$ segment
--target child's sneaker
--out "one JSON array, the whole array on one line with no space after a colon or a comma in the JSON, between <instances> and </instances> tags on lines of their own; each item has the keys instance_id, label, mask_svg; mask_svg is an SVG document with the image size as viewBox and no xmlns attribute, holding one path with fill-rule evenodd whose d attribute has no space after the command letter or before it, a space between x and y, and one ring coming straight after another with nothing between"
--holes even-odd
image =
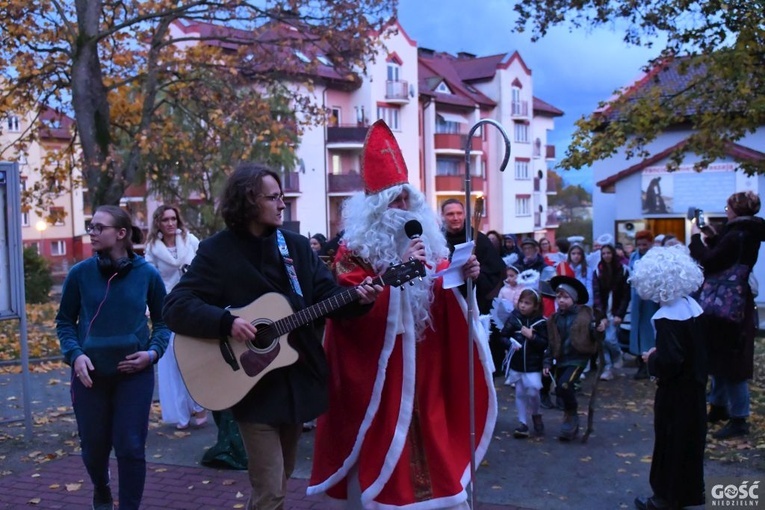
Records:
<instances>
[{"instance_id":1,"label":"child's sneaker","mask_svg":"<svg viewBox=\"0 0 765 510\"><path fill-rule=\"evenodd\" d=\"M536 414L532 416L533 426L536 436L544 436L544 425L542 419L542 414Z\"/></svg>"},{"instance_id":2,"label":"child's sneaker","mask_svg":"<svg viewBox=\"0 0 765 510\"><path fill-rule=\"evenodd\" d=\"M524 438L528 438L529 436L529 429L527 425L522 423L514 430L513 435L513 437L519 439Z\"/></svg>"},{"instance_id":3,"label":"child's sneaker","mask_svg":"<svg viewBox=\"0 0 765 510\"><path fill-rule=\"evenodd\" d=\"M600 377L600 380L605 381L609 381L614 379L614 375L612 371L609 369L603 372Z\"/></svg>"}]
</instances>

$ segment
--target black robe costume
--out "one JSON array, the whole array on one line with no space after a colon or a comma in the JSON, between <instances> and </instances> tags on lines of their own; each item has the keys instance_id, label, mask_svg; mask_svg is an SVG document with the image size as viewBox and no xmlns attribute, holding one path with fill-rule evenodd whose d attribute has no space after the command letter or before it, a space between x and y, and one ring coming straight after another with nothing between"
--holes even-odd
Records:
<instances>
[{"instance_id":1,"label":"black robe costume","mask_svg":"<svg viewBox=\"0 0 765 510\"><path fill-rule=\"evenodd\" d=\"M653 321L656 332L656 349L648 359L649 374L658 378L654 407L654 422L655 440L650 475L650 483L655 495L668 503L673 508L704 504L704 455L706 435L706 408L705 393L707 377L707 360L705 318L700 315L702 309L690 298L681 298L671 304L664 305L654 317ZM697 315L682 312L697 309Z\"/></svg>"}]
</instances>

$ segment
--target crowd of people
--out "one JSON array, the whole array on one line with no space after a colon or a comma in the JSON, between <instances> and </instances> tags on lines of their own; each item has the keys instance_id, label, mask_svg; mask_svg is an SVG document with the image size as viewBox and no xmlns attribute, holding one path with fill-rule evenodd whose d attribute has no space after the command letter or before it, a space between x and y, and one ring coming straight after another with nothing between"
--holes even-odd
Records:
<instances>
[{"instance_id":1,"label":"crowd of people","mask_svg":"<svg viewBox=\"0 0 765 510\"><path fill-rule=\"evenodd\" d=\"M347 508L467 508L468 467L486 454L498 414L495 380L514 387L518 423L513 432L515 439L546 435L541 409L562 409L558 439L569 442L580 434L578 392L588 371L605 382L620 376L627 357L636 361L635 379L658 378L655 406L655 446L650 479L653 495L635 500L636 508L679 508L703 503L703 455L708 422L727 422L713 436L724 439L748 434L749 398L747 381L753 374L754 284L747 288L745 317L737 323L708 317L696 299L704 278L736 265L753 267L765 230L756 194L736 192L727 201L728 222L720 233L693 225L689 249L672 235L655 236L648 230L636 232L633 243L621 245L609 234L599 235L587 251L581 237L551 239L473 231L473 252L459 270L462 283L447 286L437 273L450 266L452 254L466 239L467 219L462 201L447 199L434 212L421 192L408 182L408 171L393 134L382 121L371 127L362 156L363 191L347 199L342 212L343 228L332 240L319 233L308 238L282 229L284 205L280 175L259 164L241 163L228 179L220 204L226 229L200 242L185 226L179 207L162 204L154 213L144 258L134 252L141 235L122 208L98 207L88 228L95 256L74 266L66 279L56 325L63 353L72 370L72 397L85 466L94 488L93 509L114 509L107 458L114 449L119 469L119 509L139 508L146 475L145 447L156 363L163 421L180 429L205 425L209 413L189 394L174 354L174 344L190 336L218 341L225 358L225 343L244 344L259 356L256 365L232 355L226 362L237 369L264 371L261 377L232 408L213 412L219 442L205 454L207 465L247 468L250 482L249 510L284 509L287 482L295 467L299 434L315 428L313 466L308 492L347 501ZM265 335L271 324L231 313L274 293L284 297L291 310L323 310L287 333L296 361L271 369L269 354L280 345ZM413 270L411 285L394 288L401 276L386 281L386 273ZM403 225L415 221L421 232L413 236ZM474 460L468 439L473 426L476 436ZM471 350L474 366L469 367L464 353Z\"/></svg>"}]
</instances>

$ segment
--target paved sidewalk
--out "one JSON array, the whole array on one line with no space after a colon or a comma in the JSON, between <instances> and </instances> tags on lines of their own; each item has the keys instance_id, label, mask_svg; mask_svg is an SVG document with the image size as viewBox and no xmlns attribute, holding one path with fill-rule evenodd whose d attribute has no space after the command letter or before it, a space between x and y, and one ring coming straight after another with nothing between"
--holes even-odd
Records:
<instances>
[{"instance_id":1,"label":"paved sidewalk","mask_svg":"<svg viewBox=\"0 0 765 510\"><path fill-rule=\"evenodd\" d=\"M149 463L147 483L141 508L145 510L208 510L245 508L249 486L245 472L217 470L206 468ZM77 509L90 508L92 491L79 456L69 455L64 458L40 465L29 471L0 478L0 509ZM286 509L314 510L342 510L343 504L325 497L310 497L305 494L307 480L294 479L289 482ZM486 504L477 504L477 510L523 510L518 507ZM113 459L111 468L114 478L117 472L116 463ZM113 483L117 487L117 479Z\"/></svg>"}]
</instances>

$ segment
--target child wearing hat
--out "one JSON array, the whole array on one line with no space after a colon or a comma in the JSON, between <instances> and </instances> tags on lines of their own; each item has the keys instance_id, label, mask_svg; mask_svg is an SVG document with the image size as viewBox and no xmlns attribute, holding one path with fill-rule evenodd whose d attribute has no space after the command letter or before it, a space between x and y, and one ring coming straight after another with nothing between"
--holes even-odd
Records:
<instances>
[{"instance_id":1,"label":"child wearing hat","mask_svg":"<svg viewBox=\"0 0 765 510\"><path fill-rule=\"evenodd\" d=\"M556 276L549 281L556 294L557 311L548 320L549 347L545 357L543 373L548 374L552 373L556 383L556 394L562 399L564 407L564 417L559 436L561 441L569 441L575 438L579 430L578 407L574 385L579 378L592 355L598 352L599 345L603 341L606 322L604 318L596 316L592 309L586 305L589 299L588 291L577 278L565 276Z\"/></svg>"}]
</instances>

